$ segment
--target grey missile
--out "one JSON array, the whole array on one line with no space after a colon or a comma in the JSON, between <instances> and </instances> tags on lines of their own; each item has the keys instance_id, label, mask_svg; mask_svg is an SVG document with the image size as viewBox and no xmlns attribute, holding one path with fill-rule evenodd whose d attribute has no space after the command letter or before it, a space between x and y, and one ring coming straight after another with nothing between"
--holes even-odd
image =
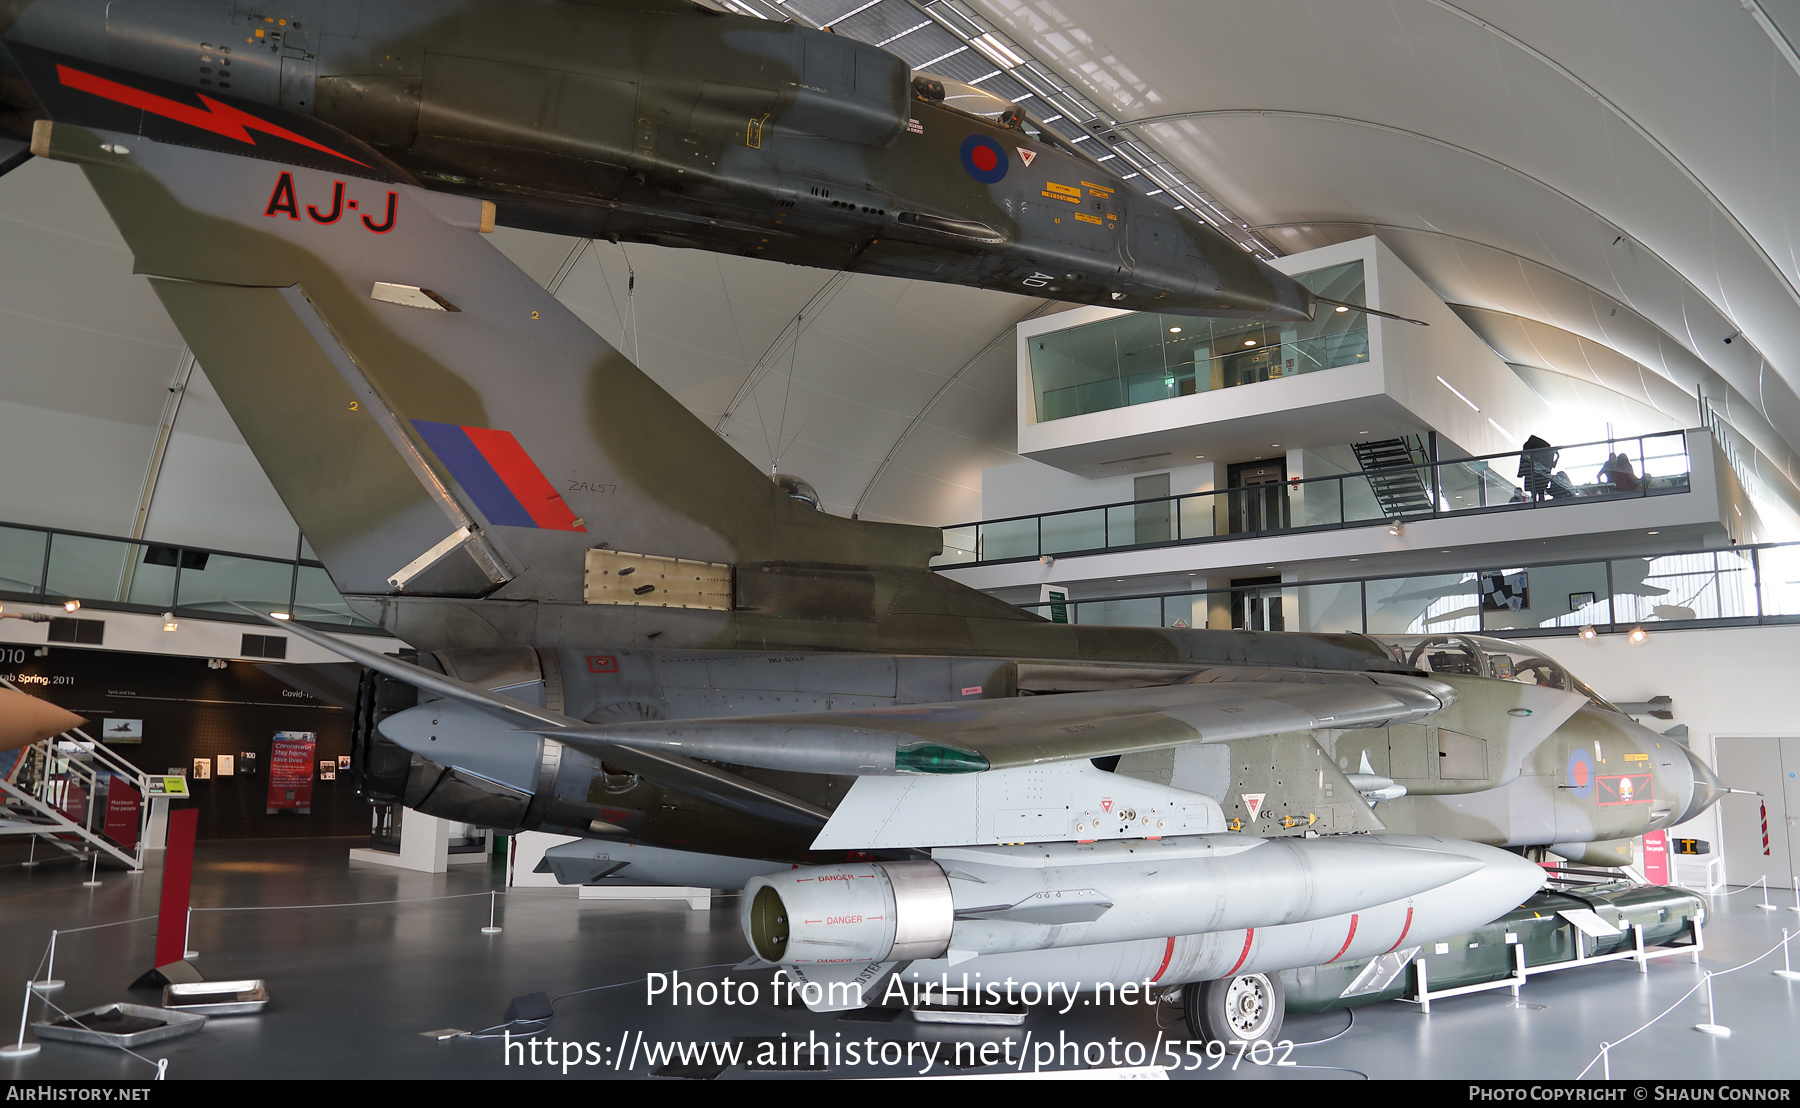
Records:
<instances>
[{"instance_id":1,"label":"grey missile","mask_svg":"<svg viewBox=\"0 0 1800 1108\"><path fill-rule=\"evenodd\" d=\"M1441 887L1483 870L1489 860L1434 848L1423 841L1377 841L1364 837L1273 841L1222 833L1165 839L937 849L930 862L897 862L808 867L752 878L746 885L740 916L746 936L762 959L789 966L943 958L952 964L989 954L1118 942L1162 936L1297 924L1358 911Z\"/></svg>"}]
</instances>

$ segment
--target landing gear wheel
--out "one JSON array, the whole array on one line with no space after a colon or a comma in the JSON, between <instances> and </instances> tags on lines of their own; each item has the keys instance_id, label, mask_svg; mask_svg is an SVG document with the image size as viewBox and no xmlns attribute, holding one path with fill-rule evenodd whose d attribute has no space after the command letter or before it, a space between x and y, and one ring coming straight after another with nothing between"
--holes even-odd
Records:
<instances>
[{"instance_id":1,"label":"landing gear wheel","mask_svg":"<svg viewBox=\"0 0 1800 1108\"><path fill-rule=\"evenodd\" d=\"M1275 1043L1285 1016L1284 990L1278 975L1257 973L1211 981L1191 983L1182 988L1185 1018L1189 1032L1197 1039L1255 1043L1261 1041Z\"/></svg>"}]
</instances>

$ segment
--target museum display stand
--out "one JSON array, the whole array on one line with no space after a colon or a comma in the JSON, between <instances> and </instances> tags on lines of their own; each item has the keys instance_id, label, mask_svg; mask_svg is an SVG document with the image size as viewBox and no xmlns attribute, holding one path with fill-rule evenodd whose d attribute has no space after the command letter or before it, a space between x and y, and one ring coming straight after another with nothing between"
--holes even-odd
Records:
<instances>
[{"instance_id":1,"label":"museum display stand","mask_svg":"<svg viewBox=\"0 0 1800 1108\"><path fill-rule=\"evenodd\" d=\"M402 815L400 850L396 853L365 847L349 850L350 860L431 873L444 873L451 865L484 865L488 860L488 850L470 853L450 853L449 844L453 822L405 808Z\"/></svg>"}]
</instances>

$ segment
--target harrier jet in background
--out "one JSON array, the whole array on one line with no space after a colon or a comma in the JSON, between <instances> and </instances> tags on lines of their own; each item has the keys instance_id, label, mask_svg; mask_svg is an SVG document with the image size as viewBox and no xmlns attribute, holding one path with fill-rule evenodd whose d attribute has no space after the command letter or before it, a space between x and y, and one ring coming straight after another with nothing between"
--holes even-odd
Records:
<instances>
[{"instance_id":1,"label":"harrier jet in background","mask_svg":"<svg viewBox=\"0 0 1800 1108\"><path fill-rule=\"evenodd\" d=\"M758 956L820 986L867 985L964 971L1083 989L1136 981L1195 990L1189 1013L1216 1011L1228 985L1294 967L1361 958L1477 926L1519 904L1543 878L1517 848L1624 838L1691 817L1714 799L1718 782L1684 748L1633 723L1560 670L1494 642L1388 644L1363 636L1055 625L932 573L937 530L832 517L795 480L771 481L490 245L496 201L423 187L387 153L313 117L313 102L291 109L120 67L138 56L121 49L100 65L81 54L157 5L39 2L14 23L6 42L48 118L33 124L31 152L81 167L282 498L351 607L414 648L405 658L378 654L291 622L281 626L361 663L355 770L364 795L503 830L540 829L578 836L546 856L557 877L745 888L743 927ZM256 46L296 10L271 11L233 40L286 79L289 41ZM40 12L106 14L85 39L32 30ZM505 11L560 14L573 37L593 5L531 5ZM1365 798L1406 796L1394 835ZM659 10L651 18L763 29ZM501 25L457 42L510 41ZM189 25L173 18L163 39L187 43ZM219 49L219 32L185 49Z\"/></svg>"}]
</instances>

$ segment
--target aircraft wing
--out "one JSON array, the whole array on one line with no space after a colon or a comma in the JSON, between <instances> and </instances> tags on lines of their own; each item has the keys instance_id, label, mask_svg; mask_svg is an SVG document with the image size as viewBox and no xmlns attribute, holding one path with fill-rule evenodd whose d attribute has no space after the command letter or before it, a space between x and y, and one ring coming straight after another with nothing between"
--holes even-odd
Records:
<instances>
[{"instance_id":1,"label":"aircraft wing","mask_svg":"<svg viewBox=\"0 0 1800 1108\"><path fill-rule=\"evenodd\" d=\"M954 774L1106 757L1200 742L1215 742L1314 729L1374 727L1419 720L1449 706L1456 694L1447 683L1408 675L1291 670L1250 667L1212 667L1176 684L1155 687L801 714L589 725L556 732L561 741L578 743L584 739L635 749L680 752L692 757L779 770L851 775Z\"/></svg>"}]
</instances>

